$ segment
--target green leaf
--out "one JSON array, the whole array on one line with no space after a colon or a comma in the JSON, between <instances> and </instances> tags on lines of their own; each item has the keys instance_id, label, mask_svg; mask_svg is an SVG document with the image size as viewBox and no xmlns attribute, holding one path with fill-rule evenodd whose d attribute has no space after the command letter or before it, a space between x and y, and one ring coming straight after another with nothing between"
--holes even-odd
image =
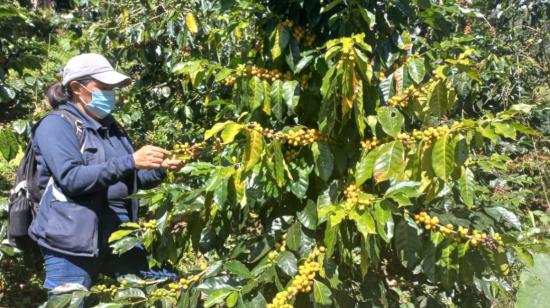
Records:
<instances>
[{"instance_id":1,"label":"green leaf","mask_svg":"<svg viewBox=\"0 0 550 308\"><path fill-rule=\"evenodd\" d=\"M521 283L517 295L516 307L521 308L547 307L550 302L550 256L546 254L538 254L534 256L534 267L530 268L529 267L525 268L521 275Z\"/></svg>"},{"instance_id":2,"label":"green leaf","mask_svg":"<svg viewBox=\"0 0 550 308\"><path fill-rule=\"evenodd\" d=\"M453 171L455 167L455 151L456 139L452 138L449 132L444 134L445 135L439 137L435 143L432 150L432 167L436 175L437 176L446 182Z\"/></svg>"},{"instance_id":3,"label":"green leaf","mask_svg":"<svg viewBox=\"0 0 550 308\"><path fill-rule=\"evenodd\" d=\"M329 147L326 143L322 142L315 142L312 146L312 150L315 162L315 171L318 176L326 182L332 174L334 167L334 157Z\"/></svg>"},{"instance_id":4,"label":"green leaf","mask_svg":"<svg viewBox=\"0 0 550 308\"><path fill-rule=\"evenodd\" d=\"M5 126L4 128L0 130L0 152L6 161L12 160L17 154L19 146L18 147L17 139L15 135L11 129Z\"/></svg>"},{"instance_id":5,"label":"green leaf","mask_svg":"<svg viewBox=\"0 0 550 308\"><path fill-rule=\"evenodd\" d=\"M316 230L317 228L317 209L316 205L312 200L308 200L306 206L302 211L298 212L297 216L299 220L305 228L312 230Z\"/></svg>"},{"instance_id":6,"label":"green leaf","mask_svg":"<svg viewBox=\"0 0 550 308\"><path fill-rule=\"evenodd\" d=\"M375 161L373 171L373 175L376 182L381 182L389 179L399 174L403 166L404 162L403 155L404 151L402 143L399 141L394 141L381 145L379 148L379 154Z\"/></svg>"},{"instance_id":7,"label":"green leaf","mask_svg":"<svg viewBox=\"0 0 550 308\"><path fill-rule=\"evenodd\" d=\"M407 67L409 75L413 80L416 84L420 84L423 80L426 72L425 69L425 65L424 58L416 55L409 59L407 63Z\"/></svg>"},{"instance_id":8,"label":"green leaf","mask_svg":"<svg viewBox=\"0 0 550 308\"><path fill-rule=\"evenodd\" d=\"M366 211L362 214L360 216L357 212L353 211L352 210L349 215L351 219L355 221L358 231L362 234L365 239L368 237L368 234L376 234L376 225L374 220L370 212Z\"/></svg>"},{"instance_id":9,"label":"green leaf","mask_svg":"<svg viewBox=\"0 0 550 308\"><path fill-rule=\"evenodd\" d=\"M142 299L146 298L146 297L145 293L141 290L137 288L129 288L127 289L119 290L116 294L115 299L120 301L123 300L129 300Z\"/></svg>"},{"instance_id":10,"label":"green leaf","mask_svg":"<svg viewBox=\"0 0 550 308\"><path fill-rule=\"evenodd\" d=\"M326 256L330 258L334 252L335 247L338 237L339 230L339 226L334 226L328 225L325 229L323 240L326 247Z\"/></svg>"},{"instance_id":11,"label":"green leaf","mask_svg":"<svg viewBox=\"0 0 550 308\"><path fill-rule=\"evenodd\" d=\"M492 125L495 129L495 133L497 133L497 134L511 139L516 140L516 129L512 126L506 123L502 123L496 122L498 123L493 123Z\"/></svg>"},{"instance_id":12,"label":"green leaf","mask_svg":"<svg viewBox=\"0 0 550 308\"><path fill-rule=\"evenodd\" d=\"M380 154L380 147L377 147L369 152L363 151L361 158L358 163L356 168L355 177L355 181L356 185L360 186L367 180L371 178L372 176L376 160Z\"/></svg>"},{"instance_id":13,"label":"green leaf","mask_svg":"<svg viewBox=\"0 0 550 308\"><path fill-rule=\"evenodd\" d=\"M274 141L269 144L268 150L269 156L268 166L272 174L272 175L276 182L278 187L282 187L284 183L285 175L285 165L284 158L282 152L281 145L278 141Z\"/></svg>"},{"instance_id":14,"label":"green leaf","mask_svg":"<svg viewBox=\"0 0 550 308\"><path fill-rule=\"evenodd\" d=\"M406 221L402 220L397 225L395 229L395 247L403 265L404 266L409 269L412 269L419 263L420 259L418 253L421 247L419 239L418 240L417 230L411 227Z\"/></svg>"},{"instance_id":15,"label":"green leaf","mask_svg":"<svg viewBox=\"0 0 550 308\"><path fill-rule=\"evenodd\" d=\"M506 222L508 223L516 229L521 231L521 222L520 222L518 217L513 212L502 207L485 207L484 210L486 213L498 222Z\"/></svg>"},{"instance_id":16,"label":"green leaf","mask_svg":"<svg viewBox=\"0 0 550 308\"><path fill-rule=\"evenodd\" d=\"M265 114L270 115L272 114L271 95L270 97L271 90L269 82L267 80L263 80L262 82L264 95L263 105L262 109Z\"/></svg>"},{"instance_id":17,"label":"green leaf","mask_svg":"<svg viewBox=\"0 0 550 308\"><path fill-rule=\"evenodd\" d=\"M396 108L392 107L381 107L377 109L378 120L381 125L384 132L391 136L395 137L399 134L404 123L404 118L402 114Z\"/></svg>"},{"instance_id":18,"label":"green leaf","mask_svg":"<svg viewBox=\"0 0 550 308\"><path fill-rule=\"evenodd\" d=\"M113 253L117 254L121 254L126 252L130 250L135 247L135 245L140 241L135 237L126 237L122 239L118 241L117 241L113 244L111 246L113 249Z\"/></svg>"},{"instance_id":19,"label":"green leaf","mask_svg":"<svg viewBox=\"0 0 550 308\"><path fill-rule=\"evenodd\" d=\"M264 145L264 141L263 137L261 133L255 130L248 130L247 137L247 141L245 146L243 162L245 167L245 171L251 170L260 160L263 150Z\"/></svg>"},{"instance_id":20,"label":"green leaf","mask_svg":"<svg viewBox=\"0 0 550 308\"><path fill-rule=\"evenodd\" d=\"M61 308L68 307L70 303L72 298L72 294L66 294L54 297L47 302L45 306L45 308Z\"/></svg>"},{"instance_id":21,"label":"green leaf","mask_svg":"<svg viewBox=\"0 0 550 308\"><path fill-rule=\"evenodd\" d=\"M231 308L237 305L238 300L240 295L238 291L233 291L226 299L226 305L230 308Z\"/></svg>"},{"instance_id":22,"label":"green leaf","mask_svg":"<svg viewBox=\"0 0 550 308\"><path fill-rule=\"evenodd\" d=\"M294 74L298 74L299 73L315 59L316 58L312 55L308 55L300 59L294 70Z\"/></svg>"},{"instance_id":23,"label":"green leaf","mask_svg":"<svg viewBox=\"0 0 550 308\"><path fill-rule=\"evenodd\" d=\"M286 243L289 249L293 250L294 251L299 251L301 242L301 225L299 221L297 221L288 229Z\"/></svg>"},{"instance_id":24,"label":"green leaf","mask_svg":"<svg viewBox=\"0 0 550 308\"><path fill-rule=\"evenodd\" d=\"M276 80L271 84L270 97L273 106L279 105L283 103L283 82L280 80Z\"/></svg>"},{"instance_id":25,"label":"green leaf","mask_svg":"<svg viewBox=\"0 0 550 308\"><path fill-rule=\"evenodd\" d=\"M528 249L523 249L525 248L514 246L516 247L512 247L516 253L517 256L519 260L520 260L525 264L530 267L533 267L534 265L534 258L533 256Z\"/></svg>"},{"instance_id":26,"label":"green leaf","mask_svg":"<svg viewBox=\"0 0 550 308\"><path fill-rule=\"evenodd\" d=\"M469 209L473 206L474 200L475 177L473 173L470 169L466 167L461 167L461 176L458 181L459 195L460 193L461 198L464 203Z\"/></svg>"},{"instance_id":27,"label":"green leaf","mask_svg":"<svg viewBox=\"0 0 550 308\"><path fill-rule=\"evenodd\" d=\"M256 110L258 108L263 105L264 99L264 87L262 81L256 76L255 76L249 80L249 86L250 92L251 94L249 104L251 112L252 111Z\"/></svg>"},{"instance_id":28,"label":"green leaf","mask_svg":"<svg viewBox=\"0 0 550 308\"><path fill-rule=\"evenodd\" d=\"M448 108L447 93L447 89L444 81L440 80L433 85L429 91L428 96L428 101L432 115L436 117L440 117L446 114Z\"/></svg>"},{"instance_id":29,"label":"green leaf","mask_svg":"<svg viewBox=\"0 0 550 308\"><path fill-rule=\"evenodd\" d=\"M221 131L225 128L225 126L229 124L230 123L235 123L231 121L227 121L225 122L217 123L210 129L205 132L204 140L207 140Z\"/></svg>"},{"instance_id":30,"label":"green leaf","mask_svg":"<svg viewBox=\"0 0 550 308\"><path fill-rule=\"evenodd\" d=\"M232 167L219 167L217 168L212 170L210 176L205 184L205 190L208 191L214 191L226 180L230 177L235 173L235 169Z\"/></svg>"},{"instance_id":31,"label":"green leaf","mask_svg":"<svg viewBox=\"0 0 550 308\"><path fill-rule=\"evenodd\" d=\"M323 305L331 305L332 303L332 293L329 287L317 280L315 280L314 283L313 287L314 299L315 303Z\"/></svg>"},{"instance_id":32,"label":"green leaf","mask_svg":"<svg viewBox=\"0 0 550 308\"><path fill-rule=\"evenodd\" d=\"M336 66L333 66L329 68L329 69L325 74L322 81L321 92L321 94L325 100L332 96L333 94L333 89L331 88L332 80L336 72Z\"/></svg>"},{"instance_id":33,"label":"green leaf","mask_svg":"<svg viewBox=\"0 0 550 308\"><path fill-rule=\"evenodd\" d=\"M111 303L101 303L92 307L95 308L123 308L124 306L123 304Z\"/></svg>"},{"instance_id":34,"label":"green leaf","mask_svg":"<svg viewBox=\"0 0 550 308\"><path fill-rule=\"evenodd\" d=\"M298 91L298 81L294 80L290 81L286 81L283 83L282 90L282 98L289 110L294 113L294 112L299 100L299 96L295 95Z\"/></svg>"},{"instance_id":35,"label":"green leaf","mask_svg":"<svg viewBox=\"0 0 550 308\"><path fill-rule=\"evenodd\" d=\"M215 78L215 82L219 82L223 80L234 72L232 71L234 70L226 68L222 68L217 74L216 72Z\"/></svg>"},{"instance_id":36,"label":"green leaf","mask_svg":"<svg viewBox=\"0 0 550 308\"><path fill-rule=\"evenodd\" d=\"M272 41L273 47L272 45L271 51L272 59L275 60L280 57L283 53L283 50L288 46L290 35L286 27L285 27L281 24L279 24L275 29L272 35Z\"/></svg>"},{"instance_id":37,"label":"green leaf","mask_svg":"<svg viewBox=\"0 0 550 308\"><path fill-rule=\"evenodd\" d=\"M232 289L225 288L223 289L217 290L211 293L206 300L204 304L206 308L211 307L217 304L222 304L220 303L224 302L225 298L230 295L233 291Z\"/></svg>"},{"instance_id":38,"label":"green leaf","mask_svg":"<svg viewBox=\"0 0 550 308\"><path fill-rule=\"evenodd\" d=\"M241 278L254 278L250 271L244 264L237 260L231 260L224 263L224 266L227 270Z\"/></svg>"},{"instance_id":39,"label":"green leaf","mask_svg":"<svg viewBox=\"0 0 550 308\"><path fill-rule=\"evenodd\" d=\"M242 130L243 126L240 124L232 122L226 124L221 134L221 137L224 143L229 143L233 142L234 139L237 134Z\"/></svg>"},{"instance_id":40,"label":"green leaf","mask_svg":"<svg viewBox=\"0 0 550 308\"><path fill-rule=\"evenodd\" d=\"M309 186L309 176L310 170L304 169L298 169L297 171L298 175L293 174L295 180L291 186L291 190L294 195L300 199L304 198L306 194L307 190Z\"/></svg>"},{"instance_id":41,"label":"green leaf","mask_svg":"<svg viewBox=\"0 0 550 308\"><path fill-rule=\"evenodd\" d=\"M276 260L276 263L279 268L286 274L291 277L295 275L297 272L297 260L295 256L291 252L287 251L280 253Z\"/></svg>"},{"instance_id":42,"label":"green leaf","mask_svg":"<svg viewBox=\"0 0 550 308\"><path fill-rule=\"evenodd\" d=\"M458 269L457 256L458 252L456 244L451 243L445 247L441 250L441 255L436 263L438 267L439 274L439 278L442 284L446 289L450 289L453 285L458 275Z\"/></svg>"},{"instance_id":43,"label":"green leaf","mask_svg":"<svg viewBox=\"0 0 550 308\"><path fill-rule=\"evenodd\" d=\"M376 18L374 14L366 9L360 6L359 7L358 9L364 21L368 24L369 28L369 29L373 29L376 23Z\"/></svg>"},{"instance_id":44,"label":"green leaf","mask_svg":"<svg viewBox=\"0 0 550 308\"><path fill-rule=\"evenodd\" d=\"M130 230L124 229L122 230L118 230L112 233L109 237L109 238L108 242L111 243L119 240L134 232L136 230Z\"/></svg>"}]
</instances>

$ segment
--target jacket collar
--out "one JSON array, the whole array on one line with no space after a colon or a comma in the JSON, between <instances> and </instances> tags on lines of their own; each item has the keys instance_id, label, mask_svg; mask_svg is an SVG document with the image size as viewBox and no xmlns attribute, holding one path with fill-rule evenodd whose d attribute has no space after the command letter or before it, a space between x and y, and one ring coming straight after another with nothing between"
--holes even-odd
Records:
<instances>
[{"instance_id":1,"label":"jacket collar","mask_svg":"<svg viewBox=\"0 0 550 308\"><path fill-rule=\"evenodd\" d=\"M77 117L82 120L84 127L90 128L97 131L102 128L109 127L114 124L114 118L110 114L104 119L99 122L92 118L82 111L71 102L67 101L66 103L60 105L58 108L70 112Z\"/></svg>"}]
</instances>

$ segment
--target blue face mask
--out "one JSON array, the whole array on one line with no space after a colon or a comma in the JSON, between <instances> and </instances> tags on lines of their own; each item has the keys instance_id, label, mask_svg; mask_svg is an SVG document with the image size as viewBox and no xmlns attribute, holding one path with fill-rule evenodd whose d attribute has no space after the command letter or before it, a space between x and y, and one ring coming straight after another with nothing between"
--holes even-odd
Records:
<instances>
[{"instance_id":1,"label":"blue face mask","mask_svg":"<svg viewBox=\"0 0 550 308\"><path fill-rule=\"evenodd\" d=\"M112 112L115 105L115 91L111 90L103 90L95 89L91 91L84 86L82 86L92 94L92 101L89 103L85 103L83 99L80 96L79 98L83 104L84 103L86 108L95 116L100 119L104 118Z\"/></svg>"}]
</instances>

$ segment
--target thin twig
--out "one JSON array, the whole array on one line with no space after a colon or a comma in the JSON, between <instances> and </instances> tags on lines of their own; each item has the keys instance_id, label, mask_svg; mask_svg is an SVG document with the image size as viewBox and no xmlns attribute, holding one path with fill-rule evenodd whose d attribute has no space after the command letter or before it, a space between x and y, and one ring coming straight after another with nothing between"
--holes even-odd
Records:
<instances>
[{"instance_id":1,"label":"thin twig","mask_svg":"<svg viewBox=\"0 0 550 308\"><path fill-rule=\"evenodd\" d=\"M546 202L546 205L547 209L550 209L550 202L549 200L547 188L544 179L546 175L546 173L541 166L541 164L537 164L537 167L539 171L541 185ZM539 156L538 150L534 138L532 137L531 139L533 144L534 150L537 157Z\"/></svg>"}]
</instances>

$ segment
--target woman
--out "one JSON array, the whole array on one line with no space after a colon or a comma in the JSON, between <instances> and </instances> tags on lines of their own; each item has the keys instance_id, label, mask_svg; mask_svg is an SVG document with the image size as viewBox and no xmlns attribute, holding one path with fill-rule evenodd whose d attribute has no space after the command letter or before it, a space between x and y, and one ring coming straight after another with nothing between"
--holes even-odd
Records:
<instances>
[{"instance_id":1,"label":"woman","mask_svg":"<svg viewBox=\"0 0 550 308\"><path fill-rule=\"evenodd\" d=\"M33 135L33 144L35 148L40 188L44 190L37 216L29 228L29 235L38 243L44 254L46 275L44 287L50 290L68 283L77 283L89 288L98 274L103 273L116 276L129 273L135 274L147 269L146 255L142 248L137 246L120 256L112 254L108 244L109 235L123 222L137 221L138 200L126 198L140 189L153 188L165 178L166 169L178 170L183 166L181 161L167 158L169 152L161 148L148 145L134 152L128 137L111 115L115 102L115 88L129 84L131 78L115 71L107 59L97 54L82 54L69 60L63 71L63 84L57 83L48 89L49 103L60 112L49 114L41 120Z\"/></svg>"}]
</instances>

